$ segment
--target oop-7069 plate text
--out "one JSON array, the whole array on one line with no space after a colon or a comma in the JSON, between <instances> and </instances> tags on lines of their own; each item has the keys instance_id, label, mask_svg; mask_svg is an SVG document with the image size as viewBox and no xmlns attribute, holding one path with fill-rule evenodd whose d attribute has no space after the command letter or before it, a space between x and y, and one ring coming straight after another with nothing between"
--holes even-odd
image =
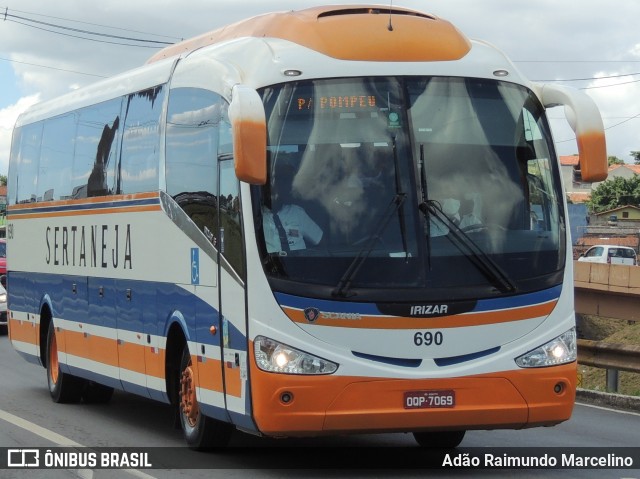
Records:
<instances>
[{"instance_id":1,"label":"oop-7069 plate text","mask_svg":"<svg viewBox=\"0 0 640 479\"><path fill-rule=\"evenodd\" d=\"M431 390L429 391L410 391L404 393L404 408L407 409L434 408L451 408L455 407L455 390Z\"/></svg>"}]
</instances>

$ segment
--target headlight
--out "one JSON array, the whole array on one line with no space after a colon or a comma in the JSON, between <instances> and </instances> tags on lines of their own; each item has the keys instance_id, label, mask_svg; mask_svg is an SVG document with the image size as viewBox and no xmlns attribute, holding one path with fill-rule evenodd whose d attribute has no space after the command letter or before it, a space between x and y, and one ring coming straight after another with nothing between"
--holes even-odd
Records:
<instances>
[{"instance_id":1,"label":"headlight","mask_svg":"<svg viewBox=\"0 0 640 479\"><path fill-rule=\"evenodd\" d=\"M338 364L296 349L262 336L257 336L254 341L254 352L257 365L262 371L290 374L313 375L322 375L334 373L338 369Z\"/></svg>"},{"instance_id":2,"label":"headlight","mask_svg":"<svg viewBox=\"0 0 640 479\"><path fill-rule=\"evenodd\" d=\"M0 303L5 302L7 302L7 295L5 294L0 294Z\"/></svg>"},{"instance_id":3,"label":"headlight","mask_svg":"<svg viewBox=\"0 0 640 479\"><path fill-rule=\"evenodd\" d=\"M576 331L574 327L572 329L543 345L515 359L518 366L525 368L545 367L559 365L572 362L577 359L577 348Z\"/></svg>"}]
</instances>

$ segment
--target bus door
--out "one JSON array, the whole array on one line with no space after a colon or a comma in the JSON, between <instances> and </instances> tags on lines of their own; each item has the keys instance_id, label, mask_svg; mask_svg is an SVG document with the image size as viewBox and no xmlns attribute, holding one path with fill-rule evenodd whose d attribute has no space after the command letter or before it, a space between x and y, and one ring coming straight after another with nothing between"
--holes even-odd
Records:
<instances>
[{"instance_id":1,"label":"bus door","mask_svg":"<svg viewBox=\"0 0 640 479\"><path fill-rule=\"evenodd\" d=\"M246 276L240 202L239 182L235 175L234 162L230 159L219 161L219 224L218 241L220 254L219 269L220 312L222 321L222 349L226 407L233 423L243 427L255 428L250 422L251 412L248 387L246 299L245 280Z\"/></svg>"}]
</instances>

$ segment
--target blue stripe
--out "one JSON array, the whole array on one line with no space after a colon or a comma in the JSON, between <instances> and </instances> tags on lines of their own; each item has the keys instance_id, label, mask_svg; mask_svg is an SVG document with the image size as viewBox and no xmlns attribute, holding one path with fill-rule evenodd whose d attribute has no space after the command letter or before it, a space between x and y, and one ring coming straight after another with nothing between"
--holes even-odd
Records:
<instances>
[{"instance_id":1,"label":"blue stripe","mask_svg":"<svg viewBox=\"0 0 640 479\"><path fill-rule=\"evenodd\" d=\"M381 314L375 303L358 303L354 302L313 299L295 296L283 293L275 293L276 300L281 306L304 310L305 308L312 307L318 308L321 311L337 311L345 313L358 313L364 315L369 315L373 316Z\"/></svg>"},{"instance_id":2,"label":"blue stripe","mask_svg":"<svg viewBox=\"0 0 640 479\"><path fill-rule=\"evenodd\" d=\"M469 361L475 360L496 353L502 348L498 346L487 350L477 352L464 355L444 358L435 358L434 361L437 366L442 367L454 365Z\"/></svg>"},{"instance_id":3,"label":"blue stripe","mask_svg":"<svg viewBox=\"0 0 640 479\"><path fill-rule=\"evenodd\" d=\"M276 300L280 306L303 310L306 308L313 307L317 308L321 311L332 311L344 313L352 313L370 316L378 316L382 314L375 303L363 303L340 301L314 299L296 296L283 293L274 293ZM470 312L482 312L498 310L519 308L548 302L559 299L562 289L562 284L552 288L537 292L513 296L488 299L478 300L476 307ZM449 301L440 301L446 303Z\"/></svg>"},{"instance_id":4,"label":"blue stripe","mask_svg":"<svg viewBox=\"0 0 640 479\"><path fill-rule=\"evenodd\" d=\"M61 205L43 206L39 207L37 206L28 209L12 210L8 211L10 216L17 216L44 213L69 212L106 209L113 208L123 208L161 204L159 198L147 198L145 199L134 199L93 203L85 203Z\"/></svg>"}]
</instances>

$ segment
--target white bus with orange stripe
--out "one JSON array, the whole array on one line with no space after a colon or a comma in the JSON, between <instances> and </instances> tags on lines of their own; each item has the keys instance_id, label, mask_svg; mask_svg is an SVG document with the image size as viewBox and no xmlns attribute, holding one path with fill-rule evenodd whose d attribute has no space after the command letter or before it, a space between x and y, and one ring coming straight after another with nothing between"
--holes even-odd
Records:
<instances>
[{"instance_id":1,"label":"white bus with orange stripe","mask_svg":"<svg viewBox=\"0 0 640 479\"><path fill-rule=\"evenodd\" d=\"M449 23L431 15L394 7L335 6L259 16L165 49L140 68L33 107L18 119L13 139L9 174L8 273L10 339L20 355L47 368L50 392L55 402L108 401L115 387L176 406L186 440L194 448L226 444L233 429L276 437L378 432L412 432L421 446L456 446L469 429L520 428L555 424L570 418L575 396L576 356L571 250L558 162L545 113L547 106L566 105L577 137L584 182L606 178L606 152L602 122L595 104L581 92L527 81L504 55L486 43L469 40Z\"/></svg>"}]
</instances>

